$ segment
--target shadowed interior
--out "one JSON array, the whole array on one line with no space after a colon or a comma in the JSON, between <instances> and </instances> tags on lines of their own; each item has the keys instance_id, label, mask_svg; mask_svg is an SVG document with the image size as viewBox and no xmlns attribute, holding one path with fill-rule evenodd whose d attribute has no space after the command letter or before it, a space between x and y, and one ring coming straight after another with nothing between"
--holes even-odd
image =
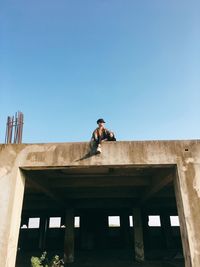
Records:
<instances>
[{"instance_id":1,"label":"shadowed interior","mask_svg":"<svg viewBox=\"0 0 200 267\"><path fill-rule=\"evenodd\" d=\"M170 216L177 216L177 208L173 182L176 169L174 165L166 165L122 166L112 166L45 168L26 168L22 169L26 182L19 241L18 246L17 267L29 265L31 255L39 255L43 251L47 251L49 255L58 254L62 257L65 255L70 266L112 266L126 267L131 266L138 266L136 258L137 248L137 242L134 230L135 225L134 208L141 212L141 227L143 234L143 246L145 261L139 266L156 266L164 262L178 266L184 266L182 247L179 226L170 226ZM68 211L73 213L73 217L80 217L80 227L68 231ZM108 227L108 216L120 216L120 227ZM161 226L150 227L148 223L150 215L160 216ZM40 218L40 228L26 228L22 226L28 226L29 218ZM49 228L49 220L52 216L61 218L60 228ZM129 216L133 216L133 226L130 225ZM69 259L73 254L73 260Z\"/></svg>"}]
</instances>

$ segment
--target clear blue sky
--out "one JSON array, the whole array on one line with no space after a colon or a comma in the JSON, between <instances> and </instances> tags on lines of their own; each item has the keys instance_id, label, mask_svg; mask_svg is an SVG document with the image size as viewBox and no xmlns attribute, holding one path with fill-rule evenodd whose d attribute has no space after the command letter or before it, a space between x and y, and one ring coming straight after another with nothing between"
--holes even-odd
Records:
<instances>
[{"instance_id":1,"label":"clear blue sky","mask_svg":"<svg viewBox=\"0 0 200 267\"><path fill-rule=\"evenodd\" d=\"M6 120L8 115L12 115L19 110L25 114L25 121L23 141L28 143L45 142L55 142L86 141L90 139L91 133L96 126L96 120L100 117L105 118L107 128L115 131L118 140L180 139L195 139L200 137L200 1L167 0L53 0L3 0L0 4L0 143L4 142Z\"/></svg>"}]
</instances>

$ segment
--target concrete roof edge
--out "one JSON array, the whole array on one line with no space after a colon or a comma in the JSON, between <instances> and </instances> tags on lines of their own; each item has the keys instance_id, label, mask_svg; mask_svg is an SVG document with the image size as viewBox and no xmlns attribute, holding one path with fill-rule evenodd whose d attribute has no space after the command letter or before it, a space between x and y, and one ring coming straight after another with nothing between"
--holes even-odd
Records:
<instances>
[{"instance_id":1,"label":"concrete roof edge","mask_svg":"<svg viewBox=\"0 0 200 267\"><path fill-rule=\"evenodd\" d=\"M178 143L176 142L181 143L200 143L200 139L185 139L181 140L179 139L175 140L175 139L173 140L121 140L113 142L106 142L107 144L112 143L175 143L173 142ZM10 145L14 146L18 146L37 145L52 145L77 144L87 144L91 141L83 141L79 142L57 142L39 143L31 143L13 144L0 144L0 146L10 146Z\"/></svg>"}]
</instances>

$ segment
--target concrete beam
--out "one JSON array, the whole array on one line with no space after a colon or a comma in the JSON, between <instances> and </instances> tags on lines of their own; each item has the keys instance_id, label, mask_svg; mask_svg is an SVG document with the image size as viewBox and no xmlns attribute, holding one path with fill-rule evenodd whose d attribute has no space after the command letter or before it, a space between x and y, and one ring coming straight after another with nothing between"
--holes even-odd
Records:
<instances>
[{"instance_id":1,"label":"concrete beam","mask_svg":"<svg viewBox=\"0 0 200 267\"><path fill-rule=\"evenodd\" d=\"M144 204L147 200L153 196L161 190L166 186L173 182L173 175L174 174L170 173L163 177L163 176L156 177L153 181L152 185L148 188L146 189L146 193L144 193L140 200L140 204Z\"/></svg>"},{"instance_id":2,"label":"concrete beam","mask_svg":"<svg viewBox=\"0 0 200 267\"><path fill-rule=\"evenodd\" d=\"M58 188L68 187L71 188L76 188L77 186L82 187L111 187L132 186L136 187L141 186L149 186L151 181L149 176L141 175L142 176L130 174L123 175L115 174L110 175L106 174L95 174L91 175L91 174L86 175L76 174L77 175L69 174L60 174L59 169L56 171L55 169L53 173L44 170L42 171L24 171L26 176L34 179L35 180L39 180L44 182L48 182L49 187Z\"/></svg>"},{"instance_id":3,"label":"concrete beam","mask_svg":"<svg viewBox=\"0 0 200 267\"><path fill-rule=\"evenodd\" d=\"M63 188L68 187L68 188L85 187L83 188L88 187L86 188L93 187L119 187L132 186L137 187L144 186L148 186L150 185L150 181L148 177L144 177L126 176L114 176L110 177L110 176L86 177L79 177L75 176L73 177L69 176L64 178L49 179L49 186L54 188L58 188L62 187Z\"/></svg>"},{"instance_id":4,"label":"concrete beam","mask_svg":"<svg viewBox=\"0 0 200 267\"><path fill-rule=\"evenodd\" d=\"M39 181L34 179L34 178L28 176L27 178L26 176L27 182L29 185L30 186L38 190L38 191L43 193L58 203L60 206L65 207L65 203L63 199L57 194L51 190L48 186L48 184L43 181Z\"/></svg>"}]
</instances>

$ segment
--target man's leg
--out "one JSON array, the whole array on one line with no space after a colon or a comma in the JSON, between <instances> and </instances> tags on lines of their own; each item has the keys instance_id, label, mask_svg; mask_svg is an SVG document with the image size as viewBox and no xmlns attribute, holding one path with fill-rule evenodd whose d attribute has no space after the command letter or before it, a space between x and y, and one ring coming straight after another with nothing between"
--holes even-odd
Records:
<instances>
[{"instance_id":1,"label":"man's leg","mask_svg":"<svg viewBox=\"0 0 200 267\"><path fill-rule=\"evenodd\" d=\"M101 152L101 142L100 144L99 140L91 140L90 145L91 153L94 154L100 154Z\"/></svg>"},{"instance_id":2,"label":"man's leg","mask_svg":"<svg viewBox=\"0 0 200 267\"><path fill-rule=\"evenodd\" d=\"M100 140L97 142L97 146L96 153L99 154L102 152L101 147L101 140Z\"/></svg>"}]
</instances>

